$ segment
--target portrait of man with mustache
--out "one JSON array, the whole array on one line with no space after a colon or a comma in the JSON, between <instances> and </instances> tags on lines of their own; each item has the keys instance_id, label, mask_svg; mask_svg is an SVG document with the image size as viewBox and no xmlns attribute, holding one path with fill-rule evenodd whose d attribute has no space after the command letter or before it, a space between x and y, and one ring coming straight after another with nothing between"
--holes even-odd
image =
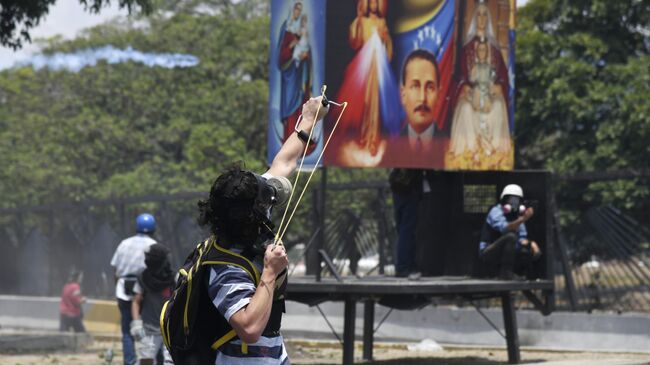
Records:
<instances>
[{"instance_id":1,"label":"portrait of man with mustache","mask_svg":"<svg viewBox=\"0 0 650 365\"><path fill-rule=\"evenodd\" d=\"M439 85L439 75L435 56L427 50L419 49L413 52L406 58L402 72L400 95L402 105L406 113L406 120L403 124L401 135L408 137L409 146L412 151L427 153L431 151L433 138L436 133L435 117L433 111L435 103L438 97Z\"/></svg>"},{"instance_id":2,"label":"portrait of man with mustache","mask_svg":"<svg viewBox=\"0 0 650 365\"><path fill-rule=\"evenodd\" d=\"M399 138L394 139L390 144L382 164L386 166L419 167L429 167L442 166L442 156L445 142L448 138L440 139L443 135L442 131L437 129L436 116L434 110L434 106L439 95L440 85L440 80L436 57L429 50L417 49L409 54L405 60L401 71L400 100L406 116L403 120Z\"/></svg>"}]
</instances>

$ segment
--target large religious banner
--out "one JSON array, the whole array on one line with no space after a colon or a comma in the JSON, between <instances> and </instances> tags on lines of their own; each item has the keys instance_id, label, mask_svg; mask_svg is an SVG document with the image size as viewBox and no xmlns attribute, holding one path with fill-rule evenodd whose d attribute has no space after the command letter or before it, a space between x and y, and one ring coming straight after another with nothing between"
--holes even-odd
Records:
<instances>
[{"instance_id":1,"label":"large religious banner","mask_svg":"<svg viewBox=\"0 0 650 365\"><path fill-rule=\"evenodd\" d=\"M325 82L325 1L313 0L290 1L286 0L271 0L271 28L269 102L268 155L269 165L285 140L293 133L301 113L302 104L311 97L319 95L321 87ZM304 163L305 167L314 167L323 148L323 124L319 123L313 133L312 139L318 142L307 151Z\"/></svg>"},{"instance_id":2,"label":"large religious banner","mask_svg":"<svg viewBox=\"0 0 650 365\"><path fill-rule=\"evenodd\" d=\"M305 59L312 63L310 85L311 95L301 94L302 99L320 94L318 78L328 85L327 94L329 98L340 102L347 101L348 105L325 152L324 164L351 167L413 167L455 170L510 170L514 164L514 74L515 0L338 0L286 1L274 0L272 17L271 86L269 141L283 129L289 133L293 121L285 116L291 111L282 100L295 91L289 76L292 71L277 71L277 54L300 59L301 29L317 26L323 27L319 45L312 43L314 35L307 32L310 54ZM310 24L308 20L291 35L292 39L280 39L275 29L281 21L297 23L308 7L313 12L322 12L324 24ZM312 155L320 153L323 138L331 133L340 110L333 106L321 130L317 131L319 142ZM269 156L273 156L279 145L273 150L269 144Z\"/></svg>"}]
</instances>

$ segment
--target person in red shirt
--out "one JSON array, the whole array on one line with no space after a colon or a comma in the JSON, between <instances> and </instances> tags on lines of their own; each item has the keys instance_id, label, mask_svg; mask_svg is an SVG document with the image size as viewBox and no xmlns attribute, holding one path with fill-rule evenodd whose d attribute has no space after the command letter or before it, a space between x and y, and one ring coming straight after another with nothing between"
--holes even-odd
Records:
<instances>
[{"instance_id":1,"label":"person in red shirt","mask_svg":"<svg viewBox=\"0 0 650 365\"><path fill-rule=\"evenodd\" d=\"M85 328L82 321L83 316L82 305L86 299L81 294L80 282L82 281L83 273L75 270L70 275L67 282L64 286L62 290L60 306L60 331L65 332L71 329L75 332L85 332Z\"/></svg>"}]
</instances>

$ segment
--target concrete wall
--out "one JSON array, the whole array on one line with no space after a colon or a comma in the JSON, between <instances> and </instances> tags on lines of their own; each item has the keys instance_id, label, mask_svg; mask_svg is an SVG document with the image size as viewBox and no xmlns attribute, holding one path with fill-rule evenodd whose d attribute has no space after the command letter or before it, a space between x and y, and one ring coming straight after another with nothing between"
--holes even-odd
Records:
<instances>
[{"instance_id":1,"label":"concrete wall","mask_svg":"<svg viewBox=\"0 0 650 365\"><path fill-rule=\"evenodd\" d=\"M557 312L546 318L535 311L517 311L517 317L521 346L558 349L650 352L650 314L594 314ZM427 338L446 344L492 346L505 347L505 341L474 308L430 307L416 311L393 311L376 333L375 340L418 341ZM0 296L0 326L42 329L58 329L58 298L14 296ZM335 339L325 321L316 308L289 301L283 323L283 331L288 338L304 337L322 339ZM119 333L119 314L114 301L90 300L84 307L86 315L84 322L90 332ZM320 306L339 335L342 336L343 320L343 304L328 302ZM484 309L484 314L504 332L501 310L497 309ZM363 305L357 306L357 336L362 335L363 317ZM388 311L386 307L376 306L375 327Z\"/></svg>"},{"instance_id":2,"label":"concrete wall","mask_svg":"<svg viewBox=\"0 0 650 365\"><path fill-rule=\"evenodd\" d=\"M10 296L6 296L0 295L0 326L5 327L36 329L58 330L59 326L59 306L60 298L54 297ZM120 333L119 322L119 311L117 307L116 302L103 300L89 300L83 305L84 313L84 325L89 332L102 333Z\"/></svg>"},{"instance_id":3,"label":"concrete wall","mask_svg":"<svg viewBox=\"0 0 650 365\"><path fill-rule=\"evenodd\" d=\"M529 347L551 349L650 352L650 315L629 313L625 314L595 314L558 312L546 317L534 311L523 311L517 311L520 345ZM488 346L505 347L505 340L474 308L436 307L430 306L417 311L403 311L393 310L374 336L378 340L419 341L428 338L444 344ZM335 339L325 321L315 307L289 302L287 308L288 314L283 322L283 330L287 337L298 336ZM330 303L320 305L337 332L342 338L343 324L343 303ZM502 313L500 309L484 309L483 312L504 334ZM363 305L357 305L356 333L359 338L363 332ZM375 328L390 309L376 305Z\"/></svg>"}]
</instances>

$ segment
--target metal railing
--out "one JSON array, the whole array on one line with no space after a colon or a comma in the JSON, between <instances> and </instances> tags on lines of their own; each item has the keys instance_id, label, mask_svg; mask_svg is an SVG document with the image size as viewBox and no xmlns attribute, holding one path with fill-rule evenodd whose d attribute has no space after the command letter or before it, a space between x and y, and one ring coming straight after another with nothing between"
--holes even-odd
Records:
<instances>
[{"instance_id":1,"label":"metal railing","mask_svg":"<svg viewBox=\"0 0 650 365\"><path fill-rule=\"evenodd\" d=\"M5 279L0 282L0 294L57 295L72 267L85 271L84 289L87 294L99 297L113 297L113 272L109 262L119 241L133 234L132 219L143 210L152 212L158 221L157 239L171 248L174 264L178 265L197 242L208 234L195 223L197 200L203 193L190 192L170 195L153 195L121 199L94 200L73 204L55 204L22 208L0 209L0 275ZM558 309L630 311L650 312L650 233L645 225L636 221L625 212L609 205L588 208L580 219L580 233L567 235L566 254L573 286L573 306L561 264L555 264L556 300ZM396 237L390 191L385 181L332 184L314 190L311 204L313 212L303 211L297 219L303 222L314 222L313 226L293 238L295 242L313 242L322 231L323 249L331 257L338 272L351 275L392 274L391 268ZM593 244L593 260L578 260L575 254L588 240ZM530 303L522 298L518 303L520 307L531 307ZM321 212L323 196L328 208ZM555 248L556 260L560 261L559 249ZM320 274L329 275L323 268Z\"/></svg>"}]
</instances>

